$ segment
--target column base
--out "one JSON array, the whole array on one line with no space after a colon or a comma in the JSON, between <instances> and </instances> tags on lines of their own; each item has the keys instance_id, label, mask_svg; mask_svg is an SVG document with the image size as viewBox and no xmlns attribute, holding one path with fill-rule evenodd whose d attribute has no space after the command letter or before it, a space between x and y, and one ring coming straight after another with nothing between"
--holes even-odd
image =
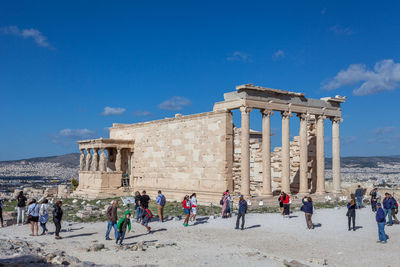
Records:
<instances>
[{"instance_id":1,"label":"column base","mask_svg":"<svg viewBox=\"0 0 400 267\"><path fill-rule=\"evenodd\" d=\"M269 193L262 193L261 196L268 197L274 196L273 195L273 193L271 192L267 192Z\"/></svg>"},{"instance_id":2,"label":"column base","mask_svg":"<svg viewBox=\"0 0 400 267\"><path fill-rule=\"evenodd\" d=\"M318 192L315 192L316 195L325 195L326 193L326 191L322 191Z\"/></svg>"}]
</instances>

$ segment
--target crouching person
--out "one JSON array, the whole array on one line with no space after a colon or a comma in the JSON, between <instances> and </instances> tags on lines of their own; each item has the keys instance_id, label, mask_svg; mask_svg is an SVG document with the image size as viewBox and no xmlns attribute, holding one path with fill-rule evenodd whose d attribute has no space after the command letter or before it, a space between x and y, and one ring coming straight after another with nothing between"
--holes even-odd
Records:
<instances>
[{"instance_id":1,"label":"crouching person","mask_svg":"<svg viewBox=\"0 0 400 267\"><path fill-rule=\"evenodd\" d=\"M238 214L236 224L236 228L234 229L239 229L239 226L240 218L242 218L241 229L242 230L244 230L245 219L245 215L247 212L247 203L245 199L244 201L243 195L240 195L239 204Z\"/></svg>"},{"instance_id":2,"label":"crouching person","mask_svg":"<svg viewBox=\"0 0 400 267\"><path fill-rule=\"evenodd\" d=\"M117 245L119 240L119 244L122 245L127 229L127 227L130 232L131 228L131 219L130 221L131 212L129 211L125 211L125 216L119 220L117 225L118 233L118 238L116 239L116 243Z\"/></svg>"}]
</instances>

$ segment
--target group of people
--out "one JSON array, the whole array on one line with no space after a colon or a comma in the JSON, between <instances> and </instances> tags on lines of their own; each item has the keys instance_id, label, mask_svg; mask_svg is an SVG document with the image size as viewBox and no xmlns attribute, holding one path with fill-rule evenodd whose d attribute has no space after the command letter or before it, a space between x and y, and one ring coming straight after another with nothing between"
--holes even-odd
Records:
<instances>
[{"instance_id":1,"label":"group of people","mask_svg":"<svg viewBox=\"0 0 400 267\"><path fill-rule=\"evenodd\" d=\"M223 194L221 199L220 201L220 205L222 205L222 218L227 218L231 217L231 210L232 198L229 192L229 190L226 190Z\"/></svg>"},{"instance_id":2,"label":"group of people","mask_svg":"<svg viewBox=\"0 0 400 267\"><path fill-rule=\"evenodd\" d=\"M27 221L31 227L31 236L34 236L36 231L36 236L38 236L38 228L39 222L42 229L41 235L45 235L49 233L46 225L49 220L49 211L52 206L47 199L43 199L39 204L36 199L32 199L28 204L27 213ZM61 222L63 214L62 205L62 201L57 201L53 206L52 214L53 216L53 222L55 225L55 239L61 239L59 234L61 230ZM25 215L27 198L21 190L17 197L17 226L21 221L21 225L25 223Z\"/></svg>"}]
</instances>

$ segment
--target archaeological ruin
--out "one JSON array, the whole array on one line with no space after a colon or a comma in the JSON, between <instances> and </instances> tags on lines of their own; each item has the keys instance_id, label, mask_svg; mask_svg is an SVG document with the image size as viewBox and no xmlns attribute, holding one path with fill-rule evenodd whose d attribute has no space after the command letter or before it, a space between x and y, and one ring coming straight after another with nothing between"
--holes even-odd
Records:
<instances>
[{"instance_id":1,"label":"archaeological ruin","mask_svg":"<svg viewBox=\"0 0 400 267\"><path fill-rule=\"evenodd\" d=\"M186 116L179 114L172 118L133 124L122 124L114 123L110 130L110 138L79 141L80 156L79 186L75 195L91 198L101 198L131 194L135 191L145 190L153 196L160 188L169 200L181 200L185 194L196 192L203 202L215 202L219 200L222 192L228 189L235 194L241 193L247 197L263 196L268 197L279 191L289 192L293 194L326 194L325 180L324 123L327 118L332 122L332 170L333 186L332 193L341 193L339 124L342 119L340 104L345 102L346 98L340 96L317 99L308 98L302 93L266 88L248 84L235 87L235 91L224 94L224 101L215 103L213 111ZM271 150L271 117L280 113L282 121L282 146ZM260 110L262 117L262 133L250 130L250 113L256 109ZM289 129L289 121L295 113L300 121L299 135L290 140ZM241 111L241 128L234 128L232 110L237 109Z\"/></svg>"}]
</instances>

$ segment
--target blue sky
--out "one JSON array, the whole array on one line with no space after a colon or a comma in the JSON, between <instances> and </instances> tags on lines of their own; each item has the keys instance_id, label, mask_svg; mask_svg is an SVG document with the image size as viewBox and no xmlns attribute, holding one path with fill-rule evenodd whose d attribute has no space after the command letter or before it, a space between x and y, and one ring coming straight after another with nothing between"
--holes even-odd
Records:
<instances>
[{"instance_id":1,"label":"blue sky","mask_svg":"<svg viewBox=\"0 0 400 267\"><path fill-rule=\"evenodd\" d=\"M223 93L234 90L235 86L246 83L288 90L305 92L307 97L316 98L338 95L348 96L348 101L343 106L344 121L341 125L342 156L397 155L400 148L399 91L400 77L400 1L191 1L2 1L0 5L0 82L1 102L0 161L39 156L55 155L79 151L75 141L84 138L107 136L107 129L113 122L132 123L169 117L176 113L193 114L212 110L214 102L223 100ZM280 145L280 114L275 113L272 120L274 146ZM256 109L251 116L251 128L261 130L261 116ZM331 122L326 120L326 155L330 156ZM294 115L290 124L292 137L298 134L299 121ZM235 112L235 124L240 125L239 114Z\"/></svg>"}]
</instances>

